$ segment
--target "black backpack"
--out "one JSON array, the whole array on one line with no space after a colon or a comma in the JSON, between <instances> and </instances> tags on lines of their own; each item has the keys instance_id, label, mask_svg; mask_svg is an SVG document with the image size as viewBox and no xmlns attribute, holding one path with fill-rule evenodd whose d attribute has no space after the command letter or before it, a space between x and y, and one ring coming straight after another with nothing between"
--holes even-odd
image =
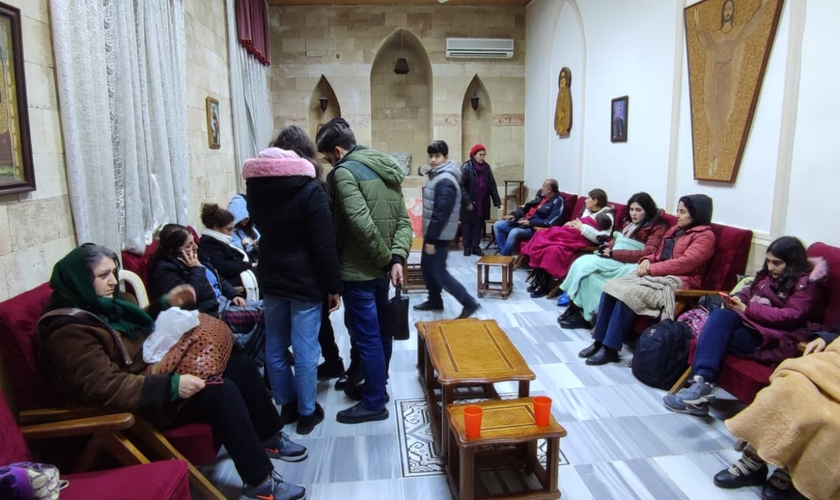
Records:
<instances>
[{"instance_id":1,"label":"black backpack","mask_svg":"<svg viewBox=\"0 0 840 500\"><path fill-rule=\"evenodd\" d=\"M636 343L632 369L634 376L647 385L668 391L684 372L687 367L690 342L693 336L686 324L672 319L667 319L646 329Z\"/></svg>"}]
</instances>

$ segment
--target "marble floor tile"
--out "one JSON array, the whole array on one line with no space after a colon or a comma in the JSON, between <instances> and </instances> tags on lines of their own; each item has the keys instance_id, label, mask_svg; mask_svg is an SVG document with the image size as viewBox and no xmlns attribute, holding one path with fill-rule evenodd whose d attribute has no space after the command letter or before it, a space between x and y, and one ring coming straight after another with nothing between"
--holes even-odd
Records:
<instances>
[{"instance_id":1,"label":"marble floor tile","mask_svg":"<svg viewBox=\"0 0 840 500\"><path fill-rule=\"evenodd\" d=\"M568 431L560 446L570 465L560 465L560 489L565 500L654 499L759 499L759 489L723 490L712 485L712 476L740 455L732 449L734 441L722 421L743 407L722 390L709 418L700 419L667 411L660 400L666 392L646 386L636 380L627 364L633 354L626 348L621 352L622 363L590 368L576 353L592 342L589 329L562 330L555 320L565 310L552 299L531 299L526 291L527 270L514 271L514 291L507 300L488 297L478 299L481 307L474 317L497 320L538 378L530 384L532 394L545 394L553 399L552 414ZM368 500L378 498L401 500L449 500L451 496L445 475L403 477L397 419L397 401L424 398L416 370L416 333L412 326L412 339L394 343L388 390L391 397L389 420L355 425L339 424L335 419L335 413L356 403L332 388L336 380L319 381L317 397L327 417L309 436L297 436L294 423L285 429L293 439L308 447L310 458L300 463L273 462L288 481L306 486L309 500ZM238 498L241 481L224 449L215 464L201 468L228 498ZM459 252L450 252L448 268L475 296L477 257L465 257ZM444 312L410 312L410 322L455 318L462 309L455 299L444 292ZM341 309L331 315L337 343L348 366L350 344ZM502 395L515 395L519 388L515 382L496 383L496 390ZM426 292L408 294L412 305L427 300Z\"/></svg>"}]
</instances>

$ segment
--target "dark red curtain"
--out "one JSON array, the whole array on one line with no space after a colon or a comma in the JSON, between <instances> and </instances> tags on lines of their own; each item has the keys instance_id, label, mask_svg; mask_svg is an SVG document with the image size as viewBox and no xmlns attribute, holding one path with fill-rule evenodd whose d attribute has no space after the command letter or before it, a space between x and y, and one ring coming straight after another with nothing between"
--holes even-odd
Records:
<instances>
[{"instance_id":1,"label":"dark red curtain","mask_svg":"<svg viewBox=\"0 0 840 500\"><path fill-rule=\"evenodd\" d=\"M236 0L236 18L238 38L241 45L261 63L265 65L270 65L270 51L266 0Z\"/></svg>"}]
</instances>

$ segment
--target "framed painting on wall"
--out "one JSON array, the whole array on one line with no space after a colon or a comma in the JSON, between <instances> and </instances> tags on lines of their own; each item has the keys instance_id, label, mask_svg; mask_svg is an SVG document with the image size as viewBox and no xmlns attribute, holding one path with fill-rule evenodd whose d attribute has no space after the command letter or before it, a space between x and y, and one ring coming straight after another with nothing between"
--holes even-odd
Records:
<instances>
[{"instance_id":1,"label":"framed painting on wall","mask_svg":"<svg viewBox=\"0 0 840 500\"><path fill-rule=\"evenodd\" d=\"M32 191L36 188L33 167L23 62L20 10L0 2L0 194L5 194Z\"/></svg>"},{"instance_id":2,"label":"framed painting on wall","mask_svg":"<svg viewBox=\"0 0 840 500\"><path fill-rule=\"evenodd\" d=\"M629 96L622 96L611 100L611 142L627 142L628 124L628 114Z\"/></svg>"},{"instance_id":3,"label":"framed painting on wall","mask_svg":"<svg viewBox=\"0 0 840 500\"><path fill-rule=\"evenodd\" d=\"M208 139L209 148L214 149L220 149L220 144L219 101L211 97L206 97L206 104Z\"/></svg>"}]
</instances>

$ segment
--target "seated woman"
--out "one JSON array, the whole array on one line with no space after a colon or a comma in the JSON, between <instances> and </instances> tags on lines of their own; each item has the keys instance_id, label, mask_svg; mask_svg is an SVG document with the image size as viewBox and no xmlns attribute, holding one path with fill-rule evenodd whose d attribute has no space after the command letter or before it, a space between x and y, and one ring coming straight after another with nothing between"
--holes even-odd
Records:
<instances>
[{"instance_id":1,"label":"seated woman","mask_svg":"<svg viewBox=\"0 0 840 500\"><path fill-rule=\"evenodd\" d=\"M606 282L612 279L625 276L635 271L637 261L655 251L668 228L667 224L661 217L662 211L658 209L654 200L644 191L631 196L627 203L628 213L621 233L615 233L615 237L608 243L600 246L597 254L581 256L574 261L565 280L560 287L568 296L570 300L568 308L557 320L563 328L591 328L591 321L599 303L602 290Z\"/></svg>"},{"instance_id":2,"label":"seated woman","mask_svg":"<svg viewBox=\"0 0 840 500\"><path fill-rule=\"evenodd\" d=\"M674 313L674 290L682 288L689 289L699 287L715 249L715 236L710 226L713 208L712 199L705 195L697 194L680 198L676 216L677 224L668 230L654 253L641 259L634 274L609 281L604 287L599 306L595 329L593 333L594 342L578 354L590 365L601 365L611 362L620 362L619 351L626 335L630 332L637 314L656 317L671 318Z\"/></svg>"},{"instance_id":3,"label":"seated woman","mask_svg":"<svg viewBox=\"0 0 840 500\"><path fill-rule=\"evenodd\" d=\"M613 224L613 208L608 206L607 195L601 188L590 191L585 203L584 211L578 218L562 226L536 232L529 242L522 249L521 254L528 259L528 265L536 270L531 291L531 298L543 297L548 294L561 278L565 277L578 251L588 246L599 243L599 238L608 238ZM600 220L596 219L600 215Z\"/></svg>"},{"instance_id":4,"label":"seated woman","mask_svg":"<svg viewBox=\"0 0 840 500\"><path fill-rule=\"evenodd\" d=\"M247 253L232 243L232 234L234 230L234 217L231 213L214 203L202 204L201 211L201 220L205 227L199 242L199 248L219 274L233 286L244 289L246 300L257 301L261 298L256 277L253 270L257 264L251 262Z\"/></svg>"},{"instance_id":5,"label":"seated woman","mask_svg":"<svg viewBox=\"0 0 840 500\"><path fill-rule=\"evenodd\" d=\"M229 454L244 483L241 498L269 498L294 500L305 497L305 488L285 483L269 458L298 461L308 456L304 447L290 441L282 429L279 415L263 385L256 364L246 356L233 351L222 377L222 383L210 384L195 376L172 374L144 375L148 366L143 360L143 342L155 327L151 315L171 306L182 306L195 300L194 290L188 285L176 286L153 303L149 313L117 297L117 255L107 248L89 243L74 249L54 266L50 282L53 292L38 326L41 350L70 401L140 414L161 428L193 422L209 423Z\"/></svg>"},{"instance_id":6,"label":"seated woman","mask_svg":"<svg viewBox=\"0 0 840 500\"><path fill-rule=\"evenodd\" d=\"M759 392L753 403L726 422L728 430L745 445L740 459L714 476L715 484L724 489L763 485L761 499L840 499L840 474L836 465L840 460L840 350L837 334L832 332L819 332L817 337L806 346L803 357L787 359L772 373L770 386ZM777 467L768 479L768 463Z\"/></svg>"},{"instance_id":7,"label":"seated woman","mask_svg":"<svg viewBox=\"0 0 840 500\"><path fill-rule=\"evenodd\" d=\"M148 277L149 295L151 301L164 295L178 285L187 284L195 289L196 303L188 308L212 315L225 321L234 333L237 346L255 358L261 366L264 355L262 347L265 338L262 302L245 301L244 294L236 290L227 280L220 276L213 266L196 245L193 234L187 227L176 224L166 224L159 233L159 245L150 258Z\"/></svg>"},{"instance_id":8,"label":"seated woman","mask_svg":"<svg viewBox=\"0 0 840 500\"><path fill-rule=\"evenodd\" d=\"M251 262L258 263L258 254L259 242L261 235L250 218L245 197L241 194L237 194L232 198L228 204L227 209L233 216L234 229L231 235L231 241L233 245L245 251L248 255Z\"/></svg>"},{"instance_id":9,"label":"seated woman","mask_svg":"<svg viewBox=\"0 0 840 500\"><path fill-rule=\"evenodd\" d=\"M713 310L698 339L692 370L694 374L692 385L675 395L665 395L664 404L671 411L701 416L708 415L708 404L714 397L712 383L725 356L730 354L772 365L799 354L798 343L805 341L811 332L819 328L822 321L826 295L824 280L828 273L828 267L824 259L808 259L804 245L795 237L780 237L767 248L764 266L751 285L732 297L724 296L724 309Z\"/></svg>"}]
</instances>

